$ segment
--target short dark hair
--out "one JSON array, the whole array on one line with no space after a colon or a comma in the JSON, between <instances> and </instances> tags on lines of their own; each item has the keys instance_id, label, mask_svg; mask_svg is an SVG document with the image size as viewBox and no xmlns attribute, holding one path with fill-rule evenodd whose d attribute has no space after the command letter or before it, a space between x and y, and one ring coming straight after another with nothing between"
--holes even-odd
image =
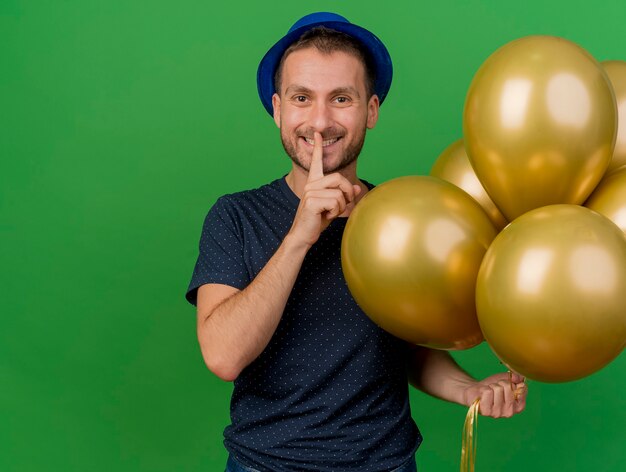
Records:
<instances>
[{"instance_id":1,"label":"short dark hair","mask_svg":"<svg viewBox=\"0 0 626 472\"><path fill-rule=\"evenodd\" d=\"M351 36L347 34L322 26L318 26L307 31L296 41L287 48L282 56L274 76L274 84L276 92L280 94L280 89L282 77L282 71L286 58L293 52L312 47L325 54L330 54L337 51L344 52L353 56L360 60L364 66L366 91L368 100L374 93L374 86L376 77L374 64L368 52L360 42Z\"/></svg>"}]
</instances>

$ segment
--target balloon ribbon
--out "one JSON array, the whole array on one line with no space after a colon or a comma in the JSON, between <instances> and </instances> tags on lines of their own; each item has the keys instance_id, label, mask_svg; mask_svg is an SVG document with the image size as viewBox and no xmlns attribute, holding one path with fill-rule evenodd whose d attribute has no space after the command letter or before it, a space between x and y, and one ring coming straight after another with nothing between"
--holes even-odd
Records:
<instances>
[{"instance_id":1,"label":"balloon ribbon","mask_svg":"<svg viewBox=\"0 0 626 472\"><path fill-rule=\"evenodd\" d=\"M464 425L462 441L462 450L460 472L474 472L476 449L477 423L480 399L478 397L469 408Z\"/></svg>"}]
</instances>

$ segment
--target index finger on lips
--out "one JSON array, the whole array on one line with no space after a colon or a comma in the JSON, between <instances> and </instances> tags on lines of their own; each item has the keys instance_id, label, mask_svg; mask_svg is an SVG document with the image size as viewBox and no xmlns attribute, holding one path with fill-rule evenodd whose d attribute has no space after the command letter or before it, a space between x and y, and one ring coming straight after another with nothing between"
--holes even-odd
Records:
<instances>
[{"instance_id":1,"label":"index finger on lips","mask_svg":"<svg viewBox=\"0 0 626 472\"><path fill-rule=\"evenodd\" d=\"M314 132L314 147L312 153L311 161L309 170L307 182L310 182L318 180L324 177L323 168L323 152L322 137L319 132Z\"/></svg>"}]
</instances>

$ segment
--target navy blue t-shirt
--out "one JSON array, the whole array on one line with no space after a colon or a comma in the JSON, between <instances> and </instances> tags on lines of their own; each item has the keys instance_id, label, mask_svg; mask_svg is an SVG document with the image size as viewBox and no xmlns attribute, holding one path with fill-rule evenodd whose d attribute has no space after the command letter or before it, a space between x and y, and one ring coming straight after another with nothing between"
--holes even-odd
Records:
<instances>
[{"instance_id":1,"label":"navy blue t-shirt","mask_svg":"<svg viewBox=\"0 0 626 472\"><path fill-rule=\"evenodd\" d=\"M341 241L347 218L336 218L307 253L278 327L266 348L235 380L231 404L231 424L224 431L226 449L241 462L262 471L375 471L390 470L409 460L421 442L421 436L411 417L406 370L409 345L376 326L360 309L349 293L341 268ZM198 286L209 283L226 284L242 290L253 280L278 248L292 224L299 201L283 177L257 189L224 196L217 200L205 219L199 247L199 255L186 298L195 305Z\"/></svg>"}]
</instances>

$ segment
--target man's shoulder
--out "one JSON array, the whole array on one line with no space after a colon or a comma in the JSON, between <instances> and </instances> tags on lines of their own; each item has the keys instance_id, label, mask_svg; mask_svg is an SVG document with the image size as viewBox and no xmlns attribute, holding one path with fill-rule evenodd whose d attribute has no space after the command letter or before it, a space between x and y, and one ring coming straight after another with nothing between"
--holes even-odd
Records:
<instances>
[{"instance_id":1,"label":"man's shoulder","mask_svg":"<svg viewBox=\"0 0 626 472\"><path fill-rule=\"evenodd\" d=\"M217 199L208 212L205 219L204 228L231 228L243 241L245 233L249 235L258 234L264 228L282 230L284 225L288 228L292 221L297 207L283 187L287 185L282 178L252 189L239 191L223 195Z\"/></svg>"},{"instance_id":2,"label":"man's shoulder","mask_svg":"<svg viewBox=\"0 0 626 472\"><path fill-rule=\"evenodd\" d=\"M281 181L285 178L280 178L255 188L237 191L220 196L216 201L215 206L236 207L243 205L257 204L269 201L279 201L287 199L281 187Z\"/></svg>"},{"instance_id":3,"label":"man's shoulder","mask_svg":"<svg viewBox=\"0 0 626 472\"><path fill-rule=\"evenodd\" d=\"M275 180L255 188L231 193L223 195L216 200L211 210L212 212L227 213L234 217L246 215L251 216L259 216L265 214L271 215L278 213L294 211L297 207L297 197L291 193L283 177Z\"/></svg>"},{"instance_id":4,"label":"man's shoulder","mask_svg":"<svg viewBox=\"0 0 626 472\"><path fill-rule=\"evenodd\" d=\"M223 200L229 202L235 202L253 199L263 198L280 192L280 182L283 178L280 178L255 188L241 190L225 194L218 198L218 201Z\"/></svg>"}]
</instances>

